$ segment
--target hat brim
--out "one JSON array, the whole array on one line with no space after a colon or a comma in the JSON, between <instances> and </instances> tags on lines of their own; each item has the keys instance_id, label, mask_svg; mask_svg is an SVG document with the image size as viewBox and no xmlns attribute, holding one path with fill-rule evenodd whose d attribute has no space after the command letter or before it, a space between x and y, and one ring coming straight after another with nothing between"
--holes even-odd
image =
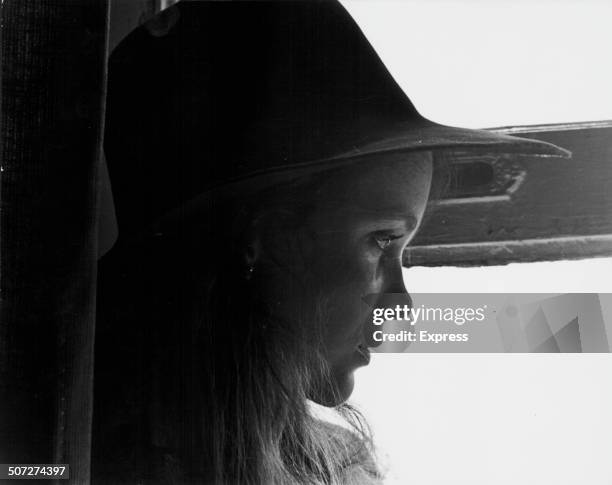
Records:
<instances>
[{"instance_id":1,"label":"hat brim","mask_svg":"<svg viewBox=\"0 0 612 485\"><path fill-rule=\"evenodd\" d=\"M243 187L243 183L251 183L258 187L277 183L284 178L291 179L311 173L334 168L378 156L419 151L432 151L436 153L487 154L508 155L544 158L571 158L571 152L559 146L535 139L517 137L500 133L494 130L484 130L460 128L437 124L424 119L419 123L402 123L386 128L379 137L375 134L360 142L353 144L356 148L328 158L300 163L287 164L249 173L212 189L232 186L238 183Z\"/></svg>"},{"instance_id":2,"label":"hat brim","mask_svg":"<svg viewBox=\"0 0 612 485\"><path fill-rule=\"evenodd\" d=\"M420 123L405 123L386 128L381 136L374 135L359 143L355 143L355 148L332 157L300 163L287 164L250 173L212 188L211 191L220 194L227 190L235 194L248 188L256 190L314 173L393 154L408 153L418 151L432 151L436 153L480 154L510 155L524 157L553 158L571 158L571 152L556 145L539 140L508 135L492 130L484 130L460 128L442 125L425 120Z\"/></svg>"},{"instance_id":3,"label":"hat brim","mask_svg":"<svg viewBox=\"0 0 612 485\"><path fill-rule=\"evenodd\" d=\"M494 131L459 128L441 125L426 120L426 124L417 125L410 123L397 125L392 129L385 129L385 135L377 139L373 136L360 146L356 146L353 150L326 159L282 166L250 173L212 188L190 200L183 206L167 214L158 221L162 227L169 221L188 217L213 201L242 196L303 177L341 167L376 159L381 162L391 157L395 159L405 153L420 151L431 151L435 153L484 155L489 154L546 158L571 158L571 152L556 145L538 140L507 135Z\"/></svg>"},{"instance_id":4,"label":"hat brim","mask_svg":"<svg viewBox=\"0 0 612 485\"><path fill-rule=\"evenodd\" d=\"M397 151L431 150L438 152L467 152L518 155L520 156L570 158L571 152L554 144L532 139L507 135L494 130L484 130L460 128L437 124L424 119L425 123L404 123L385 130L385 134L378 139L357 148L351 152L345 154L340 158L372 155L378 153L385 153Z\"/></svg>"}]
</instances>

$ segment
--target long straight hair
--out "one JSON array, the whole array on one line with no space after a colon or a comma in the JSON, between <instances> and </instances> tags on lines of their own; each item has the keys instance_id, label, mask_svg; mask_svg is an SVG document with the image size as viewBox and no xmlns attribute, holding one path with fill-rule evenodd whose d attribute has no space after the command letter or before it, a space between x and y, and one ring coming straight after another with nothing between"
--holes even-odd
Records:
<instances>
[{"instance_id":1,"label":"long straight hair","mask_svg":"<svg viewBox=\"0 0 612 485\"><path fill-rule=\"evenodd\" d=\"M138 382L125 384L131 399L146 410L137 440L149 451L140 453L153 483L202 483L260 485L267 484L343 485L348 470L358 470L361 477L380 477L374 458L368 426L359 412L346 403L333 409L345 426L326 424L311 413L310 399L324 388L334 390L329 370L321 352L321 338L325 317L325 295L319 295L317 308L296 309L291 322L275 317L263 297L270 274L256 270L250 274L244 260L245 247L254 224L280 244L291 244L299 236L312 208L311 200L316 180L306 180L244 198L218 202L188 219L181 220L153 236L115 251L102 288L115 296L100 299L116 318L118 309L128 309L119 320L137 321L141 329L133 340L143 356ZM121 379L129 379L123 368ZM109 349L116 357L117 348ZM134 348L127 352L134 358ZM134 399L133 389L140 390ZM153 449L157 458L150 458Z\"/></svg>"}]
</instances>

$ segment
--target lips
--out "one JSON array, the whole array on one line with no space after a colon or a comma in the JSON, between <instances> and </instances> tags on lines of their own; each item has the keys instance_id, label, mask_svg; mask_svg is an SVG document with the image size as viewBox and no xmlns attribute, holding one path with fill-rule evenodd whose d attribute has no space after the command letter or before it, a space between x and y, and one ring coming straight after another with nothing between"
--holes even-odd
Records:
<instances>
[{"instance_id":1,"label":"lips","mask_svg":"<svg viewBox=\"0 0 612 485\"><path fill-rule=\"evenodd\" d=\"M363 344L359 344L356 349L356 351L359 356L364 362L366 365L369 364L371 358L369 349Z\"/></svg>"}]
</instances>

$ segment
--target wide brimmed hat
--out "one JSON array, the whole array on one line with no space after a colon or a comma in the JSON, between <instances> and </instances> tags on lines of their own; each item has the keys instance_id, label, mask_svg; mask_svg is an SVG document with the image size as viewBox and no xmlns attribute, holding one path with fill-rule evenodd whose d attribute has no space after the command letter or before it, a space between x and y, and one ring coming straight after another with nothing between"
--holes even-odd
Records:
<instances>
[{"instance_id":1,"label":"wide brimmed hat","mask_svg":"<svg viewBox=\"0 0 612 485\"><path fill-rule=\"evenodd\" d=\"M482 131L444 126L423 118L402 91L347 11L335 0L274 0L270 1L210 1L182 2L131 34L117 47L110 59L105 147L121 233L142 230L164 215L190 204L206 193L247 180L260 187L297 174L332 168L343 163L380 162L387 155L421 150L500 153L548 157L568 157L568 152L552 144ZM428 76L415 67L414 76Z\"/></svg>"}]
</instances>

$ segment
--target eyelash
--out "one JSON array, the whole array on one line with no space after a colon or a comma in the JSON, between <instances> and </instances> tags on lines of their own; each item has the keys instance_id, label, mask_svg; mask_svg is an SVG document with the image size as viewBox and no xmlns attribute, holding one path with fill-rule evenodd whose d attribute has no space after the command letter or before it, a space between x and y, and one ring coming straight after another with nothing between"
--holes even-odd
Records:
<instances>
[{"instance_id":1,"label":"eyelash","mask_svg":"<svg viewBox=\"0 0 612 485\"><path fill-rule=\"evenodd\" d=\"M383 251L387 249L391 244L393 240L399 239L403 237L403 235L383 234L377 234L373 236L374 243L378 248L379 250Z\"/></svg>"}]
</instances>

